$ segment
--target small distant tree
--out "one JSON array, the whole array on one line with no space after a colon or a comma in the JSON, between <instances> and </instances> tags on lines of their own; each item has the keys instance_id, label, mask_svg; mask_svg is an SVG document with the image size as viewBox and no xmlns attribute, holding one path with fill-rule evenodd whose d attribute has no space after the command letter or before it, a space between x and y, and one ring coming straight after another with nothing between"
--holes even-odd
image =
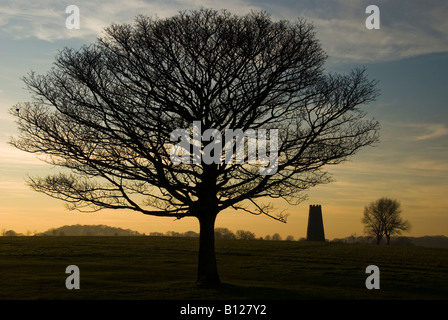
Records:
<instances>
[{"instance_id":1,"label":"small distant tree","mask_svg":"<svg viewBox=\"0 0 448 320\"><path fill-rule=\"evenodd\" d=\"M271 240L279 241L283 239L282 238L278 233L274 233L276 234L273 234Z\"/></svg>"},{"instance_id":2,"label":"small distant tree","mask_svg":"<svg viewBox=\"0 0 448 320\"><path fill-rule=\"evenodd\" d=\"M215 238L228 239L234 239L236 238L234 233L227 228L215 228Z\"/></svg>"},{"instance_id":3,"label":"small distant tree","mask_svg":"<svg viewBox=\"0 0 448 320\"><path fill-rule=\"evenodd\" d=\"M198 237L199 235L199 234L193 231L188 231L184 233L184 236L187 237Z\"/></svg>"},{"instance_id":4,"label":"small distant tree","mask_svg":"<svg viewBox=\"0 0 448 320\"><path fill-rule=\"evenodd\" d=\"M255 239L255 234L249 231L241 230L237 230L236 233L236 238L240 240L251 240Z\"/></svg>"},{"instance_id":5,"label":"small distant tree","mask_svg":"<svg viewBox=\"0 0 448 320\"><path fill-rule=\"evenodd\" d=\"M390 199L383 197L371 203L365 207L362 221L365 225L365 232L369 235L376 236L376 241L377 245L385 235L387 240L387 246L390 242L390 236L394 234L401 234L402 231L409 231L411 226L407 220L403 220L401 216L401 204L399 201Z\"/></svg>"}]
</instances>

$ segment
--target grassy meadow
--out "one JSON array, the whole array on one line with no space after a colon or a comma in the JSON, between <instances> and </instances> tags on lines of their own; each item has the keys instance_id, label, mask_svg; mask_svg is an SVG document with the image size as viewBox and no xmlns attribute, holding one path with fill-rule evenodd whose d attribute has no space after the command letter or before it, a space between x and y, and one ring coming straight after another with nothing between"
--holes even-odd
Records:
<instances>
[{"instance_id":1,"label":"grassy meadow","mask_svg":"<svg viewBox=\"0 0 448 320\"><path fill-rule=\"evenodd\" d=\"M432 248L364 245L359 244L319 243L290 241L236 240L216 240L216 249L219 271L223 285L217 288L202 288L195 285L198 242L198 238L152 237L0 237L0 299L134 299L180 300L189 299L265 299L269 300L324 299L448 299L448 250ZM65 270L68 265L77 265L80 270L80 290L68 290L65 286L66 275ZM365 286L366 275L365 270L368 265L377 265L380 270L380 290L368 290Z\"/></svg>"}]
</instances>

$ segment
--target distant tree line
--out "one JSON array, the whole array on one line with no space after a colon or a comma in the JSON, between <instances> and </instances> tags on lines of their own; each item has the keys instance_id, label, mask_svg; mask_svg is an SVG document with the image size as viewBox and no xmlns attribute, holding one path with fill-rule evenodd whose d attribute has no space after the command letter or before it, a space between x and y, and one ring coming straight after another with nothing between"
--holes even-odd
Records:
<instances>
[{"instance_id":1,"label":"distant tree line","mask_svg":"<svg viewBox=\"0 0 448 320\"><path fill-rule=\"evenodd\" d=\"M418 246L427 247L444 248L448 248L448 237L441 235L439 236L434 236L412 237L400 236L390 237L390 241L389 244L393 246ZM336 243L359 244L377 244L377 240L376 236L357 236L355 233L349 236L344 238L335 238L330 242Z\"/></svg>"},{"instance_id":2,"label":"distant tree line","mask_svg":"<svg viewBox=\"0 0 448 320\"><path fill-rule=\"evenodd\" d=\"M135 231L101 225L96 226L80 225L74 225L72 226L66 226L58 228L53 228L41 233L29 231L25 233L18 233L13 230L0 229L0 236L76 236L147 236L184 237L198 237L199 233L192 231L182 232L168 231L164 233L156 232L152 232L148 234L142 233ZM429 247L448 248L448 237L440 236L408 237L401 236L391 237L390 241L390 245L403 246L420 246ZM257 240L269 240L280 241L284 239L277 233L263 237L258 237L252 232L238 229L235 233L227 228L215 228L215 239ZM375 236L359 236L353 234L344 238L335 238L329 242L337 243L358 244L376 244L377 240ZM283 240L290 241L294 241L294 236L288 236ZM297 241L306 241L306 238L298 238Z\"/></svg>"},{"instance_id":3,"label":"distant tree line","mask_svg":"<svg viewBox=\"0 0 448 320\"><path fill-rule=\"evenodd\" d=\"M264 237L257 237L255 233L245 230L237 230L235 233L227 228L219 227L214 230L215 239L225 239L248 240L276 240L278 241L283 240L281 236L277 233L275 233L271 236L272 235L267 235ZM167 231L169 232L163 233L155 232L149 233L149 236L160 236L183 237L199 237L199 234L193 231L188 231L184 233L171 231ZM294 236L290 235L285 238L285 240L290 241L294 241Z\"/></svg>"},{"instance_id":4,"label":"distant tree line","mask_svg":"<svg viewBox=\"0 0 448 320\"><path fill-rule=\"evenodd\" d=\"M0 233L1 236L82 236L146 236L147 234L134 231L129 229L125 229L103 225L78 225L68 225L57 228L52 228L46 231L39 233L36 231L32 232L27 230L26 234L18 233L12 230L3 229ZM253 232L245 230L237 230L235 233L227 228L215 228L215 238L218 239L254 240L274 240L278 241L283 240L279 233L275 233L272 235L267 235L264 237L257 237ZM185 237L199 237L199 233L192 231L180 232L168 231L164 233L158 232L152 232L147 235L149 236ZM293 241L294 237L290 235L284 239L288 241Z\"/></svg>"}]
</instances>

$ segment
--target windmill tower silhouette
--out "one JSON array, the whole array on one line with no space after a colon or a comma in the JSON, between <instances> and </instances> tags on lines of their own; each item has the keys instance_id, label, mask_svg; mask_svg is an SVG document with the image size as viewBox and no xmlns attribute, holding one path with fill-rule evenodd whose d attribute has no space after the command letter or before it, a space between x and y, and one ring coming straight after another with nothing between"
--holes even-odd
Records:
<instances>
[{"instance_id":1,"label":"windmill tower silhouette","mask_svg":"<svg viewBox=\"0 0 448 320\"><path fill-rule=\"evenodd\" d=\"M309 210L309 215L307 233L307 240L310 241L316 241L325 242L325 236L324 231L322 214L321 205L310 205Z\"/></svg>"}]
</instances>

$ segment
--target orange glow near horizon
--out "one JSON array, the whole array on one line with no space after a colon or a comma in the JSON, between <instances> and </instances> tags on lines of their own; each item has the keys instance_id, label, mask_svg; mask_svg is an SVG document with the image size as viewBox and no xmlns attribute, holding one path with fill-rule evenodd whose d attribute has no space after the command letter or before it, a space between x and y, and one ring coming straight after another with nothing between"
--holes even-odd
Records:
<instances>
[{"instance_id":1,"label":"orange glow near horizon","mask_svg":"<svg viewBox=\"0 0 448 320\"><path fill-rule=\"evenodd\" d=\"M385 154L394 154L393 147L385 140L383 154L375 153L376 147L362 151L351 160L336 166L327 168L333 175L334 181L328 184L317 186L307 191L308 199L296 206L287 205L283 200L274 200L274 207L290 214L286 224L274 220L266 216L255 216L245 212L220 212L216 222L216 227L225 227L234 232L238 230L247 230L253 232L258 237L279 233L284 240L289 234L298 239L306 237L309 204L322 204L325 235L327 239L342 238L352 235L363 236L363 226L361 222L364 206L383 196L399 200L402 204L402 218L409 220L412 226L410 231L402 235L406 236L448 235L448 217L447 213L448 201L446 197L448 165L439 160L412 161L412 157L405 158L397 165L395 161L387 162L380 159ZM79 224L95 225L100 224L134 230L143 233L174 231L178 232L199 231L198 223L195 218L185 218L178 220L173 218L148 216L134 211L105 210L94 213L82 213L66 210L63 202L31 190L25 183L25 176L46 175L59 170L37 160L35 156L15 149L4 141L0 150L0 154L4 160L1 169L3 179L0 183L0 230L12 230L23 234L41 232L66 225Z\"/></svg>"},{"instance_id":2,"label":"orange glow near horizon","mask_svg":"<svg viewBox=\"0 0 448 320\"><path fill-rule=\"evenodd\" d=\"M143 233L175 231L180 232L192 231L199 232L198 221L194 218L188 217L178 220L174 218L148 216L129 210L104 210L94 213L81 213L77 211L69 211L64 208L63 202L33 191L23 185L20 192L20 196L3 198L0 208L0 215L2 223L0 229L12 230L23 234L41 232L66 225L82 224L80 225L105 225L129 229ZM309 199L296 206L281 206L280 200L276 206L279 210L284 208L289 215L287 224L273 220L266 216L255 216L245 212L236 211L222 212L217 216L216 227L225 227L234 232L238 230L247 230L255 233L257 238L278 233L285 239L288 235L292 235L296 240L306 237L309 204L322 204L325 235L327 239L342 238L352 235L363 236L363 227L361 220L364 207L368 202L375 200L382 195L377 194L368 199L357 199L351 204L341 197L337 187L335 192L331 183L324 186L319 186L308 192ZM432 201L431 206L425 209L425 202L431 201L427 199L422 202L414 201L412 206L402 200L403 211L402 216L410 221L412 225L411 231L402 235L407 236L447 235L446 228L448 220L444 214L444 201L442 189L439 193L440 203ZM1 188L8 188L4 183Z\"/></svg>"}]
</instances>

